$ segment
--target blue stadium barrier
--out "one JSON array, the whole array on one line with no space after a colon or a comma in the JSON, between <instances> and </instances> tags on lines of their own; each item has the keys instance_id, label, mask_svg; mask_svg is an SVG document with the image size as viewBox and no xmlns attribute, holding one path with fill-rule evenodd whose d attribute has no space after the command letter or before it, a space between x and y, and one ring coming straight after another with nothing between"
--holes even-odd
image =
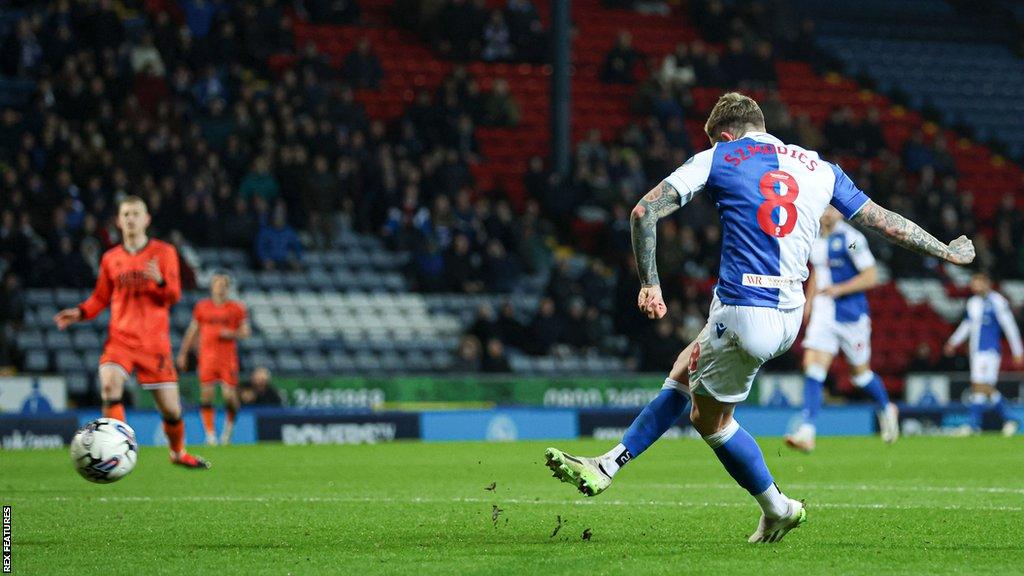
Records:
<instances>
[{"instance_id":1,"label":"blue stadium barrier","mask_svg":"<svg viewBox=\"0 0 1024 576\"><path fill-rule=\"evenodd\" d=\"M129 410L126 415L128 422L135 431L140 445L145 446L161 446L166 445L166 439L162 427L162 418L156 410ZM240 444L250 444L256 442L256 418L254 412L243 410L236 420L233 442ZM186 433L186 444L190 446L201 446L204 441L204 432L198 411L186 411L184 418ZM102 413L97 409L76 411L80 427L100 417ZM222 411L217 411L218 426L223 422L224 415Z\"/></svg>"},{"instance_id":2,"label":"blue stadium barrier","mask_svg":"<svg viewBox=\"0 0 1024 576\"><path fill-rule=\"evenodd\" d=\"M479 440L504 441L534 439L569 439L579 437L578 411L563 409L525 409L505 409L441 412L427 412L422 414L422 439L429 441Z\"/></svg>"},{"instance_id":3,"label":"blue stadium barrier","mask_svg":"<svg viewBox=\"0 0 1024 576\"><path fill-rule=\"evenodd\" d=\"M563 440L589 437L611 440L621 437L639 409L586 409L502 408L483 410L408 412L374 412L366 410L302 410L291 408L242 409L236 422L234 444L251 444L260 441L273 441L288 444L348 444L388 442L396 440L459 441ZM53 414L0 414L0 446L6 449L51 448L66 445L77 428L100 416L98 408ZM947 434L969 421L967 406L958 403L945 406L902 406L900 419L906 435ZM876 434L877 424L873 409L867 405L824 407L817 420L818 436L851 436ZM791 407L741 406L736 419L754 436L781 436L793 429L799 421L799 411ZM166 446L159 413L153 410L129 410L127 418L143 446ZM198 412L190 410L185 415L187 443L192 446L202 445L204 435ZM695 435L685 414L665 437L683 437ZM993 414L988 414L984 424L985 430L997 430L1001 424ZM1024 406L1012 405L1011 412L1018 421L1024 420ZM223 413L218 411L218 421L222 423Z\"/></svg>"}]
</instances>

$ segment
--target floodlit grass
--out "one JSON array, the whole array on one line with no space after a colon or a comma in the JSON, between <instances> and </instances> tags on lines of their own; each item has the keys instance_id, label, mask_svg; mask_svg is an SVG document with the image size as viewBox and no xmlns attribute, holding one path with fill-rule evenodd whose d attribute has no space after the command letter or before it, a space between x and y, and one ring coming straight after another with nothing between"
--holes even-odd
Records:
<instances>
[{"instance_id":1,"label":"floodlit grass","mask_svg":"<svg viewBox=\"0 0 1024 576\"><path fill-rule=\"evenodd\" d=\"M544 443L402 443L385 445L294 447L267 445L196 449L215 463L212 471L192 471L169 466L163 449L143 449L136 471L112 486L88 484L72 470L66 451L0 452L0 504L13 506L13 574L446 574L763 574L831 575L848 574L1024 574L1024 441L993 436L966 438L906 438L891 448L872 438L821 438L817 452L809 456L788 452L777 438L760 440L777 482L789 496L806 500L809 522L775 546L745 543L760 514L752 499L732 482L703 442L666 439L626 467L606 493L589 500L552 478L543 463ZM556 442L558 447L587 456L607 449L605 441Z\"/></svg>"}]
</instances>

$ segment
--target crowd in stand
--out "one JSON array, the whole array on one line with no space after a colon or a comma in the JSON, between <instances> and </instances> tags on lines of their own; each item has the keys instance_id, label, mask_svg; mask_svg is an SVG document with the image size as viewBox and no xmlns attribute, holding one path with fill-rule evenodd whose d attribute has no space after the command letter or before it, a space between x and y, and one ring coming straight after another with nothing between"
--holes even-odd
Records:
<instances>
[{"instance_id":1,"label":"crowd in stand","mask_svg":"<svg viewBox=\"0 0 1024 576\"><path fill-rule=\"evenodd\" d=\"M444 55L458 61L479 60L491 62L543 62L548 60L549 40L536 8L530 0L507 0L503 9L489 8L485 0L445 0L439 1L397 0L392 12L394 20L399 24L417 31Z\"/></svg>"},{"instance_id":2,"label":"crowd in stand","mask_svg":"<svg viewBox=\"0 0 1024 576\"><path fill-rule=\"evenodd\" d=\"M362 40L337 70L311 45L296 47L285 2L146 2L129 27L112 3L62 0L28 13L0 41L0 72L37 83L30 103L0 113L0 272L4 301L0 320L18 318L22 286L92 286L102 251L119 241L111 213L118 198L134 193L148 200L155 234L182 247L187 284L190 245L245 248L261 269L300 269L306 248L329 246L340 225L382 236L391 248L413 253L408 273L413 288L427 292L510 293L526 275L552 270L537 313L528 317L508 304L499 311L484 309L458 352L465 369L506 370L508 350L560 355L616 350L612 335L625 335L642 345L629 353L636 369L663 368L702 325L719 256L720 235L712 205L702 196L662 223L657 257L670 309L666 320L644 323L635 308L637 282L630 249L629 212L638 197L695 152L686 122L696 120L690 89L698 85L759 90L769 131L835 158L856 158L851 177L873 197L920 221L943 238L975 231L970 191L960 190L947 142L915 134L900 152L886 149L877 110L860 119L848 109L838 109L819 127L804 114L791 114L776 92L773 59L779 54L806 58L815 53L811 23L780 27L759 3L693 2L693 19L708 42L724 47L720 53L701 41L685 43L657 62L635 50L628 32L621 33L600 70L604 82L636 85L638 120L617 135L594 130L576 146L571 175L549 174L541 157L532 159L524 177L529 199L517 214L501 190L478 191L468 168L481 159L475 126L515 126L521 113L504 80L485 93L464 67L457 66L436 91L421 91L400 118L390 125L367 118L355 90L379 86L384 73L371 43ZM393 18L420 31L453 60L540 61L547 57L547 37L530 0L509 0L503 10L488 10L480 0L448 0L439 2L396 2ZM979 256L1013 275L1021 273L1021 216L1010 209L999 211L991 243L979 240ZM357 2L300 1L298 16L345 25L361 17ZM935 265L900 249L881 254L904 274L930 274ZM292 52L298 56L295 66L274 75L264 66L269 55ZM584 247L584 262L555 256L555 243Z\"/></svg>"}]
</instances>

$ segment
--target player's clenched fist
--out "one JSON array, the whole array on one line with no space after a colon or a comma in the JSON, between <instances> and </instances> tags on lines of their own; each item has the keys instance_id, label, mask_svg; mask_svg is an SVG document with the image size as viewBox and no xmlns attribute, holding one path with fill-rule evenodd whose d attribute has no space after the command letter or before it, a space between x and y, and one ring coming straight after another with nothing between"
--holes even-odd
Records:
<instances>
[{"instance_id":1,"label":"player's clenched fist","mask_svg":"<svg viewBox=\"0 0 1024 576\"><path fill-rule=\"evenodd\" d=\"M649 286L643 286L640 291L638 297L638 307L649 319L659 319L665 316L667 309L663 299L661 289L659 285L653 285Z\"/></svg>"},{"instance_id":2,"label":"player's clenched fist","mask_svg":"<svg viewBox=\"0 0 1024 576\"><path fill-rule=\"evenodd\" d=\"M965 236L960 236L948 244L948 254L946 259L953 264L964 265L971 263L975 257L975 248L972 241Z\"/></svg>"}]
</instances>

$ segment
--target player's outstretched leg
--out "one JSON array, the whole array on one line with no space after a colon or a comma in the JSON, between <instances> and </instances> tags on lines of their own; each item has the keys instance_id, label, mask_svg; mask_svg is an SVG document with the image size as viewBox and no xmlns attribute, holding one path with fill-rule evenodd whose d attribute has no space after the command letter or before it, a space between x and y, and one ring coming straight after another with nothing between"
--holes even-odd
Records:
<instances>
[{"instance_id":1,"label":"player's outstretched leg","mask_svg":"<svg viewBox=\"0 0 1024 576\"><path fill-rule=\"evenodd\" d=\"M697 393L693 397L691 419L695 427L737 483L753 496L762 509L762 514L756 529L747 541L754 543L780 542L790 530L798 527L806 521L806 512L802 502L787 497L780 491L767 467L762 453L754 438L745 431L732 416L734 405L720 402L712 397Z\"/></svg>"},{"instance_id":2,"label":"player's outstretched leg","mask_svg":"<svg viewBox=\"0 0 1024 576\"><path fill-rule=\"evenodd\" d=\"M673 380L667 378L665 386L656 398L638 416L624 435L622 442L600 457L592 458L574 456L555 448L548 448L545 453L546 464L552 471L554 477L576 486L579 491L588 496L594 496L607 489L616 473L627 463L644 451L672 426L685 411L688 404L686 395L677 388L682 385Z\"/></svg>"},{"instance_id":3,"label":"player's outstretched leg","mask_svg":"<svg viewBox=\"0 0 1024 576\"><path fill-rule=\"evenodd\" d=\"M198 456L187 453L185 446L185 429L181 410L179 394L177 386L151 390L155 401L162 415L163 421L163 429L167 437L170 450L170 462L174 464L196 469L210 469L210 463Z\"/></svg>"},{"instance_id":4,"label":"player's outstretched leg","mask_svg":"<svg viewBox=\"0 0 1024 576\"><path fill-rule=\"evenodd\" d=\"M899 438L899 412L897 406L890 401L883 382L879 376L867 367L856 367L852 379L854 385L862 389L875 403L881 438L888 443L894 443Z\"/></svg>"},{"instance_id":5,"label":"player's outstretched leg","mask_svg":"<svg viewBox=\"0 0 1024 576\"><path fill-rule=\"evenodd\" d=\"M816 419L823 403L823 392L825 379L827 375L827 369L817 364L809 364L805 370L804 387L804 407L802 413L802 422L795 432L786 436L785 441L786 445L797 450L808 453L814 450L816 437Z\"/></svg>"},{"instance_id":6,"label":"player's outstretched leg","mask_svg":"<svg viewBox=\"0 0 1024 576\"><path fill-rule=\"evenodd\" d=\"M604 491L621 468L641 454L662 436L687 410L689 393L685 375L688 368L693 348L692 343L679 356L668 378L664 382L661 392L646 406L631 424L624 435L621 442L603 455L595 458L573 456L555 448L546 449L546 465L553 470L553 476L565 482L572 483L584 494L593 496Z\"/></svg>"}]
</instances>

